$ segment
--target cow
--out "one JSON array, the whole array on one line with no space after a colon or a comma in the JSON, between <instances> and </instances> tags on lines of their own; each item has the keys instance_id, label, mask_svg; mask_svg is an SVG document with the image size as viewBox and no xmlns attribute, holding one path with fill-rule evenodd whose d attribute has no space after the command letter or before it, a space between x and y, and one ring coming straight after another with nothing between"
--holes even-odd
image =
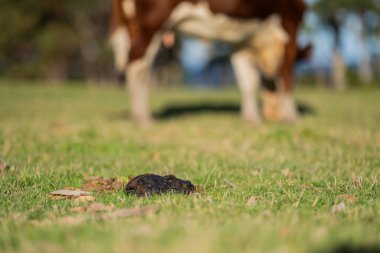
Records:
<instances>
[{"instance_id":1,"label":"cow","mask_svg":"<svg viewBox=\"0 0 380 253\"><path fill-rule=\"evenodd\" d=\"M248 122L256 124L261 122L262 115L259 111L256 99L256 93L261 79L265 89L263 99L263 116L270 120L292 122L298 120L298 114L292 94L293 86L293 68L298 54L297 41L297 32L307 6L303 0L113 0L111 34L111 42L114 50L116 67L119 71L127 73L131 115L137 122L148 125L151 121L148 96L149 92L149 84L152 80L150 68L161 42L163 34L169 30L174 30L207 40L219 40L231 44L234 49L231 59L237 82L242 95L241 104L241 112L244 119Z\"/></svg>"}]
</instances>

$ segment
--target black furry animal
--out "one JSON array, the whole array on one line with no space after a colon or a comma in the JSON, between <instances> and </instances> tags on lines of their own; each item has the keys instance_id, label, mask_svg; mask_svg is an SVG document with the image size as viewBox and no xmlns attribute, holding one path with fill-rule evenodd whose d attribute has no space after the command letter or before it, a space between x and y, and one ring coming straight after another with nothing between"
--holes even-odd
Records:
<instances>
[{"instance_id":1,"label":"black furry animal","mask_svg":"<svg viewBox=\"0 0 380 253\"><path fill-rule=\"evenodd\" d=\"M177 178L173 175L162 176L151 174L146 174L135 177L125 186L125 192L128 194L135 194L139 196L150 196L154 194L160 194L164 193L173 192L185 194L189 194L195 192L196 188L190 181L182 180Z\"/></svg>"}]
</instances>

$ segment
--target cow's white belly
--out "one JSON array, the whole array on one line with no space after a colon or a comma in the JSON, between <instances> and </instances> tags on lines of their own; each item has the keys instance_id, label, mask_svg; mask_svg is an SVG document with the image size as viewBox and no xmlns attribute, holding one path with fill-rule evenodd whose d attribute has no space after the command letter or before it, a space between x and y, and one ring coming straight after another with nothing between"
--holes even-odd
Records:
<instances>
[{"instance_id":1,"label":"cow's white belly","mask_svg":"<svg viewBox=\"0 0 380 253\"><path fill-rule=\"evenodd\" d=\"M240 20L232 18L222 14L213 14L210 10L206 2L201 2L197 4L192 4L188 2L183 2L176 7L171 16L168 23L169 27L183 32L188 34L208 40L218 40L233 44L237 47L238 51L245 50L250 54L252 59L260 68L263 73L267 76L273 76L276 74L283 57L285 46L288 40L287 34L282 27L279 16L270 16L267 20L261 21L256 19L246 20Z\"/></svg>"},{"instance_id":2,"label":"cow's white belly","mask_svg":"<svg viewBox=\"0 0 380 253\"><path fill-rule=\"evenodd\" d=\"M262 22L256 19L248 20L239 20L228 17L222 14L213 14L210 10L206 2L201 2L197 4L193 4L188 2L183 2L177 6L175 10L173 11L168 23L169 27L173 28L187 34L205 39L214 40L219 40L231 43L238 44L243 43L249 40L257 34L262 26Z\"/></svg>"}]
</instances>

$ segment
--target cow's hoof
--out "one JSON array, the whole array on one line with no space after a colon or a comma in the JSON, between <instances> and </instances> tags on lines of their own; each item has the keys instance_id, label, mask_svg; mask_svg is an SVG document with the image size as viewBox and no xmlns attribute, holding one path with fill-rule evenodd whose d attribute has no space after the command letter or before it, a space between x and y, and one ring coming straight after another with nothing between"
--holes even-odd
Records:
<instances>
[{"instance_id":1,"label":"cow's hoof","mask_svg":"<svg viewBox=\"0 0 380 253\"><path fill-rule=\"evenodd\" d=\"M283 111L283 115L281 119L281 122L288 123L288 124L292 124L297 123L300 119L298 112L297 112L292 109L288 111L287 110Z\"/></svg>"},{"instance_id":2,"label":"cow's hoof","mask_svg":"<svg viewBox=\"0 0 380 253\"><path fill-rule=\"evenodd\" d=\"M143 128L148 128L153 126L154 124L154 120L151 118L135 118L135 122L137 122L138 126L142 127Z\"/></svg>"},{"instance_id":3,"label":"cow's hoof","mask_svg":"<svg viewBox=\"0 0 380 253\"><path fill-rule=\"evenodd\" d=\"M257 126L255 125L259 125L263 122L262 121L261 117L257 116L243 116L244 121L250 125Z\"/></svg>"},{"instance_id":4,"label":"cow's hoof","mask_svg":"<svg viewBox=\"0 0 380 253\"><path fill-rule=\"evenodd\" d=\"M300 118L295 101L292 95L287 93L288 94L283 94L281 101L281 109L280 107L281 113L281 121L285 123L294 123L298 122Z\"/></svg>"},{"instance_id":5,"label":"cow's hoof","mask_svg":"<svg viewBox=\"0 0 380 253\"><path fill-rule=\"evenodd\" d=\"M299 120L299 116L295 102L292 95L290 93L272 92L265 91L263 95L263 114L265 119L271 122L275 122L294 123Z\"/></svg>"},{"instance_id":6,"label":"cow's hoof","mask_svg":"<svg viewBox=\"0 0 380 253\"><path fill-rule=\"evenodd\" d=\"M268 121L272 122L276 122L280 121L281 117L280 106L281 108L281 97L279 93L272 92L268 91L264 91L263 96L263 104L262 111L264 118Z\"/></svg>"},{"instance_id":7,"label":"cow's hoof","mask_svg":"<svg viewBox=\"0 0 380 253\"><path fill-rule=\"evenodd\" d=\"M131 113L130 116L130 117L133 122L134 123L140 127L141 127L145 128L150 127L154 125L154 121L151 116L147 115L143 115Z\"/></svg>"},{"instance_id":8,"label":"cow's hoof","mask_svg":"<svg viewBox=\"0 0 380 253\"><path fill-rule=\"evenodd\" d=\"M243 120L247 123L251 125L259 125L262 121L262 119L258 109L256 106L252 105L243 104L242 107L241 112L241 116Z\"/></svg>"}]
</instances>

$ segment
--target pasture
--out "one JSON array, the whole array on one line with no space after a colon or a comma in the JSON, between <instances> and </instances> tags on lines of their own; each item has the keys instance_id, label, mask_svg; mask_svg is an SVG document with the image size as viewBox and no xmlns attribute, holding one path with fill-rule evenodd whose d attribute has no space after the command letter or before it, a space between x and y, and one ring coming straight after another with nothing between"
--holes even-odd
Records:
<instances>
[{"instance_id":1,"label":"pasture","mask_svg":"<svg viewBox=\"0 0 380 253\"><path fill-rule=\"evenodd\" d=\"M265 123L258 126L251 126L244 123L234 108L239 104L239 95L236 89L214 90L196 90L176 89L152 91L152 110L159 112L172 105L189 107L207 103L218 108L220 112L174 113L158 120L153 128L141 129L126 118L127 96L121 89L70 85L55 87L43 85L14 84L4 81L0 84L0 161L6 162L11 167L0 172L0 252L166 252L290 252L327 252L343 245L357 246L380 245L380 89L373 87L356 88L339 94L322 87L299 87L296 92L297 100L311 108L313 112L304 115L301 122L296 125ZM122 190L108 193L95 193L96 202L121 208L144 207L157 207L157 213L144 216L107 220L95 219L90 213L80 214L73 212L71 208L88 204L67 200L51 199L48 192L67 187L81 188L84 176L116 177L125 182L129 177L147 173L172 174L191 181L198 187L200 193L188 196L173 194L143 198L125 195ZM215 105L235 105L226 109ZM79 215L86 216L82 221L75 218Z\"/></svg>"}]
</instances>

